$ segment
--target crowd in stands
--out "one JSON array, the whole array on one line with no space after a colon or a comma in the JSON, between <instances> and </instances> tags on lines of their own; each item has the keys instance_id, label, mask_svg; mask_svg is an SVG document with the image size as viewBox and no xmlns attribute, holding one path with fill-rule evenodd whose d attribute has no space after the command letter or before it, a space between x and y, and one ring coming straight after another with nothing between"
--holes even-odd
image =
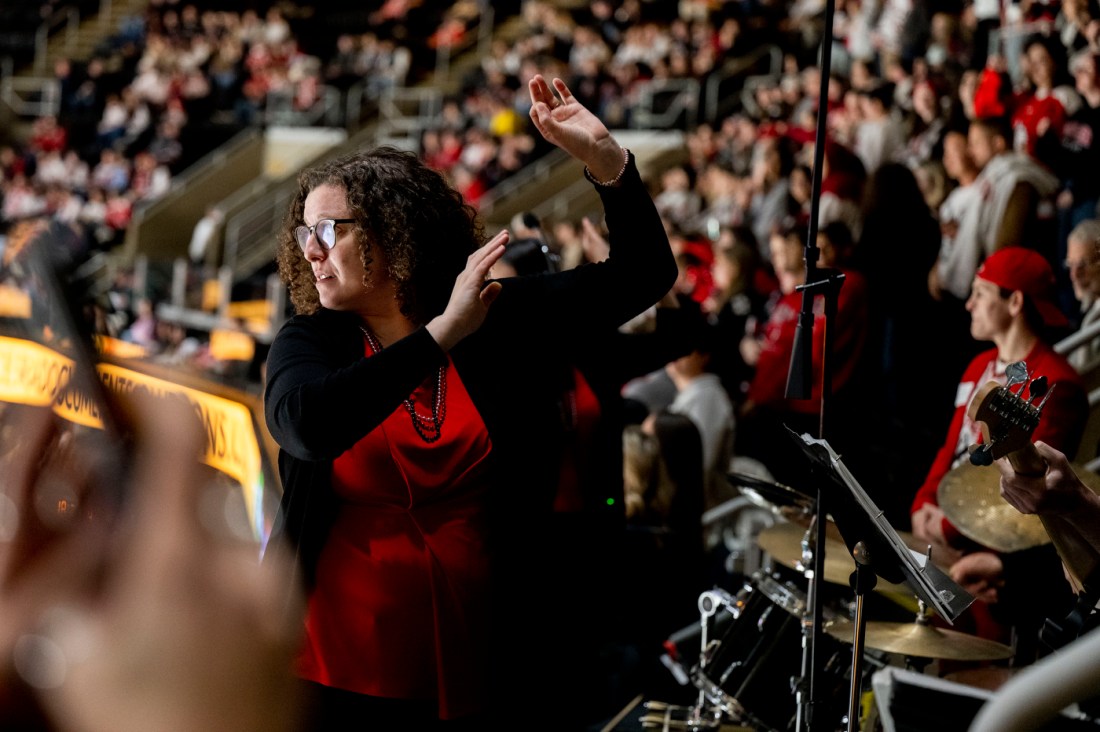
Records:
<instances>
[{"instance_id":1,"label":"crowd in stands","mask_svg":"<svg viewBox=\"0 0 1100 732\"><path fill-rule=\"evenodd\" d=\"M411 79L411 50L380 32L331 36L314 51L306 51L309 13L293 4L273 3L260 10L245 2L238 5L154 0L142 16L125 18L116 32L104 40L89 59L59 58L52 69L61 94L58 114L38 119L29 138L3 140L0 223L5 227L27 216L53 216L86 230L90 247L109 248L121 241L135 207L154 201L170 189L172 178L242 128L270 123L343 123L345 106L327 107L326 84L345 93L353 83L363 83L365 99L376 99L384 90ZM403 35L403 20L413 9L392 7L386 23L389 33Z\"/></svg>"}]
</instances>

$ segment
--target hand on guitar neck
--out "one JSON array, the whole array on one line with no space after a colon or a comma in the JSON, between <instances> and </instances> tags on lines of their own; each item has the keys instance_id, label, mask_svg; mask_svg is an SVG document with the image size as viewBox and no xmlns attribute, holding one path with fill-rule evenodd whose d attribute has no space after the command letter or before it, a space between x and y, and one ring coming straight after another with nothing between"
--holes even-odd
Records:
<instances>
[{"instance_id":1,"label":"hand on guitar neck","mask_svg":"<svg viewBox=\"0 0 1100 732\"><path fill-rule=\"evenodd\" d=\"M1026 401L1021 394L1025 387L1016 392L995 382L989 382L976 393L967 412L973 420L981 423L984 443L972 452L980 456L972 462L980 464L993 458L1001 473L1000 492L1006 501L1020 512L1038 516L1065 565L1068 579L1078 594L1100 567L1100 497L1083 482L1062 452L1042 442L1032 444L1031 437L1037 424L1042 404L1034 405L1031 390Z\"/></svg>"}]
</instances>

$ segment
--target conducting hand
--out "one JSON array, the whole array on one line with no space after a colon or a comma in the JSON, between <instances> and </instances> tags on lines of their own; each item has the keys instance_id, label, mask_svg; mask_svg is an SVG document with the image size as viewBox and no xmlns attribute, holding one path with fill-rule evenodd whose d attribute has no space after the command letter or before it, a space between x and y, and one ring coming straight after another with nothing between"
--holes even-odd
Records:
<instances>
[{"instance_id":1,"label":"conducting hand","mask_svg":"<svg viewBox=\"0 0 1100 732\"><path fill-rule=\"evenodd\" d=\"M623 166L624 154L620 146L611 136L605 125L573 96L565 82L557 78L553 80L555 94L542 75L536 74L529 83L529 91L532 104L530 117L543 137L586 165L593 176L599 181L608 181L616 177Z\"/></svg>"},{"instance_id":2,"label":"conducting hand","mask_svg":"<svg viewBox=\"0 0 1100 732\"><path fill-rule=\"evenodd\" d=\"M441 348L446 351L479 328L484 321L490 306L503 288L499 282L485 283L491 269L504 253L509 234L505 229L468 257L467 265L457 277L450 299L443 313L430 321L426 327Z\"/></svg>"}]
</instances>

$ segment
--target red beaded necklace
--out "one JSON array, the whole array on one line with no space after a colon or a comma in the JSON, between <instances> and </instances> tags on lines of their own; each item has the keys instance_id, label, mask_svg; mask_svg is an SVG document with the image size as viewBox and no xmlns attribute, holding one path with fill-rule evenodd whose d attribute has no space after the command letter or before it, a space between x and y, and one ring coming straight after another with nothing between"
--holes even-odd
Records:
<instances>
[{"instance_id":1,"label":"red beaded necklace","mask_svg":"<svg viewBox=\"0 0 1100 732\"><path fill-rule=\"evenodd\" d=\"M414 428L420 437L427 443L433 443L440 439L442 426L446 413L446 361L439 367L437 378L433 387L432 402L432 412L430 416L424 415L417 411L415 405L410 396L403 399L403 404L411 419ZM374 353L379 353L384 349L373 334L365 326L359 326L366 340Z\"/></svg>"}]
</instances>

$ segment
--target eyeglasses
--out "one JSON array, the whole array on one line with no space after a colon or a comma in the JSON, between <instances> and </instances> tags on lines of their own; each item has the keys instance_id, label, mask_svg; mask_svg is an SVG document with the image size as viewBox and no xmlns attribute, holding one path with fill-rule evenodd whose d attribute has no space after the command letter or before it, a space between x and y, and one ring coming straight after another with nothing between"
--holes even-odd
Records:
<instances>
[{"instance_id":1,"label":"eyeglasses","mask_svg":"<svg viewBox=\"0 0 1100 732\"><path fill-rule=\"evenodd\" d=\"M294 233L298 244L304 252L308 244L310 236L315 234L318 241L324 249L331 250L335 244L335 224L355 223L356 219L348 218L335 219L327 218L318 221L312 226L301 225L295 228Z\"/></svg>"}]
</instances>

